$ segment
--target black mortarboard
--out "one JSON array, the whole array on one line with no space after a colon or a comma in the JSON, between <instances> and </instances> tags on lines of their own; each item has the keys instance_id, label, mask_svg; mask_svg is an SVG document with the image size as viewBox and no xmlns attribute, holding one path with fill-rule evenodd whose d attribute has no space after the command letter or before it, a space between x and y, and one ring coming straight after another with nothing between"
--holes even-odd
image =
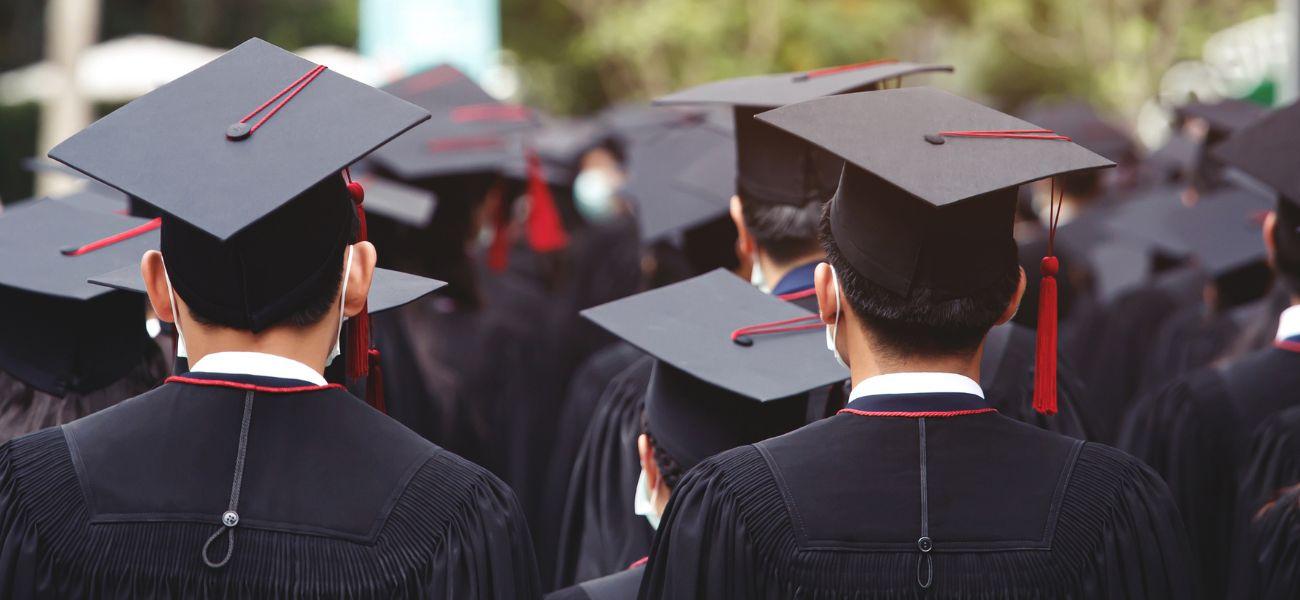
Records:
<instances>
[{"instance_id":1,"label":"black mortarboard","mask_svg":"<svg viewBox=\"0 0 1300 600\"><path fill-rule=\"evenodd\" d=\"M126 214L130 213L130 203L127 196L119 191L65 165L45 158L29 157L22 160L23 167L32 172L56 172L73 177L86 183L79 191L59 196L81 206L114 213Z\"/></svg>"},{"instance_id":2,"label":"black mortarboard","mask_svg":"<svg viewBox=\"0 0 1300 600\"><path fill-rule=\"evenodd\" d=\"M1262 217L1273 205L1273 200L1254 191L1232 186L1222 186L1201 196L1196 204L1168 211L1163 226L1170 236L1185 246L1209 275L1219 278L1239 269L1265 261L1266 251L1261 232Z\"/></svg>"},{"instance_id":3,"label":"black mortarboard","mask_svg":"<svg viewBox=\"0 0 1300 600\"><path fill-rule=\"evenodd\" d=\"M432 112L438 108L495 102L494 98L463 73L451 65L443 64L416 73L383 86L382 90Z\"/></svg>"},{"instance_id":4,"label":"black mortarboard","mask_svg":"<svg viewBox=\"0 0 1300 600\"><path fill-rule=\"evenodd\" d=\"M800 394L847 379L848 374L826 350L822 328L815 315L760 291L721 268L704 275L583 311L583 316L655 357L657 362L646 398L646 413L655 443L687 468L722 450L783 433L802 425L806 413ZM747 346L732 341L733 333L743 328L792 319L811 324L807 330L754 335Z\"/></svg>"},{"instance_id":5,"label":"black mortarboard","mask_svg":"<svg viewBox=\"0 0 1300 600\"><path fill-rule=\"evenodd\" d=\"M398 182L375 174L359 174L353 170L353 178L364 186L365 194L365 207L367 215L385 218L410 227L423 228L431 222L436 211L438 200L437 195L430 190Z\"/></svg>"},{"instance_id":6,"label":"black mortarboard","mask_svg":"<svg viewBox=\"0 0 1300 600\"><path fill-rule=\"evenodd\" d=\"M642 241L652 242L701 224L726 213L735 174L735 147L729 126L712 119L699 118L673 122L662 127L656 135L646 137L629 148L627 181L619 192L634 204ZM709 164L708 168L694 169L701 163Z\"/></svg>"},{"instance_id":7,"label":"black mortarboard","mask_svg":"<svg viewBox=\"0 0 1300 600\"><path fill-rule=\"evenodd\" d=\"M1239 130L1212 150L1215 157L1268 187L1278 196L1278 215L1274 238L1279 268L1293 272L1300 271L1300 174L1295 167L1294 158L1300 150L1300 101L1276 110Z\"/></svg>"},{"instance_id":8,"label":"black mortarboard","mask_svg":"<svg viewBox=\"0 0 1300 600\"><path fill-rule=\"evenodd\" d=\"M1089 105L1081 101L1067 101L1051 104L1043 104L1032 107L1024 113L1025 120L1071 138L1073 142L1117 163L1133 162L1137 157L1136 147L1133 138L1101 116Z\"/></svg>"},{"instance_id":9,"label":"black mortarboard","mask_svg":"<svg viewBox=\"0 0 1300 600\"><path fill-rule=\"evenodd\" d=\"M867 90L885 81L916 73L953 70L948 66L915 64L892 61L875 61L804 72L744 77L709 83L656 99L658 104L724 104L733 106L737 167L734 191L744 200L772 204L800 205L827 200L834 191L843 160L794 136L754 119L755 115L765 110L828 95Z\"/></svg>"},{"instance_id":10,"label":"black mortarboard","mask_svg":"<svg viewBox=\"0 0 1300 600\"><path fill-rule=\"evenodd\" d=\"M172 285L194 311L230 326L259 332L338 285L337 272L346 243L351 243L356 214L340 169L428 117L417 107L303 59L262 40L252 39L188 74L120 108L53 148L50 156L163 211L161 246Z\"/></svg>"},{"instance_id":11,"label":"black mortarboard","mask_svg":"<svg viewBox=\"0 0 1300 600\"><path fill-rule=\"evenodd\" d=\"M907 296L916 285L934 289L939 296L964 297L989 284L990 277L1016 261L1012 225L1018 186L1041 178L1111 166L1112 162L1029 123L940 90L922 87L857 93L816 99L767 112L757 117L845 158L846 165L830 210L831 227L838 250L865 278L895 293Z\"/></svg>"},{"instance_id":12,"label":"black mortarboard","mask_svg":"<svg viewBox=\"0 0 1300 600\"><path fill-rule=\"evenodd\" d=\"M431 112L432 118L374 152L369 159L400 179L411 181L446 176L483 173L498 173L520 153L520 133L537 127L537 117L531 109L520 105L501 103L465 76L453 77L451 71L434 69L448 82L427 89L414 99ZM401 89L405 84L398 82L386 89Z\"/></svg>"},{"instance_id":13,"label":"black mortarboard","mask_svg":"<svg viewBox=\"0 0 1300 600\"><path fill-rule=\"evenodd\" d=\"M149 340L143 329L144 305L140 297L115 292L85 282L90 275L126 265L138 269L142 253L158 246L157 224L147 220L80 208L58 200L42 199L25 204L0 216L0 343L0 368L42 391L61 396L70 391L83 392L98 389L120 378L139 362ZM106 239L120 239L114 243L93 244Z\"/></svg>"},{"instance_id":14,"label":"black mortarboard","mask_svg":"<svg viewBox=\"0 0 1300 600\"><path fill-rule=\"evenodd\" d=\"M416 275L380 268L375 268L367 304L368 314L374 314L404 305L446 286L444 282ZM93 287L104 289L113 289L142 294L146 292L138 263L134 265L96 274L85 279Z\"/></svg>"}]
</instances>

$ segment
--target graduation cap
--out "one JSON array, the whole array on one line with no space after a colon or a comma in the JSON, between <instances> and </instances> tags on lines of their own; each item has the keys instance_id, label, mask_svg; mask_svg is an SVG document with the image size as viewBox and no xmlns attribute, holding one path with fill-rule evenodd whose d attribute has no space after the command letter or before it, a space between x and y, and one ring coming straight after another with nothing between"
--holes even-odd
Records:
<instances>
[{"instance_id":1,"label":"graduation cap","mask_svg":"<svg viewBox=\"0 0 1300 600\"><path fill-rule=\"evenodd\" d=\"M437 208L438 200L437 194L427 189L410 185L374 174L361 174L353 173L354 180L361 183L365 190L365 204L368 215L382 217L409 227L422 228L428 225L432 220Z\"/></svg>"},{"instance_id":2,"label":"graduation cap","mask_svg":"<svg viewBox=\"0 0 1300 600\"><path fill-rule=\"evenodd\" d=\"M1208 127L1211 137L1218 139L1252 123L1269 111L1265 107L1248 101L1230 98L1211 103L1194 102L1175 108L1175 114L1180 120L1195 119L1203 120Z\"/></svg>"},{"instance_id":3,"label":"graduation cap","mask_svg":"<svg viewBox=\"0 0 1300 600\"><path fill-rule=\"evenodd\" d=\"M1078 100L1033 106L1023 117L1030 122L1068 137L1075 143L1117 163L1131 162L1136 159L1136 144L1129 135L1102 117L1087 103Z\"/></svg>"},{"instance_id":4,"label":"graduation cap","mask_svg":"<svg viewBox=\"0 0 1300 600\"><path fill-rule=\"evenodd\" d=\"M1044 178L1111 166L1115 163L1075 144L1069 138L957 96L932 88L918 87L829 96L762 113L759 118L843 158L846 164L828 213L834 245L859 274L884 289L907 298L918 288L927 288L937 300L967 297L983 288L1017 260L1012 230L1019 185ZM1035 405L1045 412L1055 411L1055 275L1058 263L1050 254L1044 260L1039 323L1040 347ZM1049 241L1055 235L1055 219L1049 224Z\"/></svg>"},{"instance_id":5,"label":"graduation cap","mask_svg":"<svg viewBox=\"0 0 1300 600\"><path fill-rule=\"evenodd\" d=\"M377 267L374 271L371 287L366 306L368 313L372 315L405 305L445 286L445 282L402 272ZM109 271L93 274L83 280L100 290L111 289L141 294L146 293L145 283L142 278L137 258L135 264Z\"/></svg>"},{"instance_id":6,"label":"graduation cap","mask_svg":"<svg viewBox=\"0 0 1300 600\"><path fill-rule=\"evenodd\" d=\"M138 364L150 340L144 331L144 305L141 298L88 284L85 279L96 273L125 266L138 269L142 253L159 245L158 222L82 208L56 200L44 199L30 202L0 215L0 343L0 368L38 389L59 396L98 389L119 379ZM116 236L117 243L93 246L89 243Z\"/></svg>"},{"instance_id":7,"label":"graduation cap","mask_svg":"<svg viewBox=\"0 0 1300 600\"><path fill-rule=\"evenodd\" d=\"M881 60L803 72L744 77L708 83L656 99L657 104L725 104L733 107L737 168L734 192L744 200L769 204L801 206L811 202L822 202L828 199L835 189L842 163L838 157L817 148L799 138L754 119L755 115L767 109L829 95L866 90L905 75L935 71L951 72L953 67Z\"/></svg>"},{"instance_id":8,"label":"graduation cap","mask_svg":"<svg viewBox=\"0 0 1300 600\"><path fill-rule=\"evenodd\" d=\"M380 89L432 112L440 108L453 106L478 104L495 102L494 98L461 71L448 64L442 64L424 70L385 85Z\"/></svg>"},{"instance_id":9,"label":"graduation cap","mask_svg":"<svg viewBox=\"0 0 1300 600\"><path fill-rule=\"evenodd\" d=\"M735 176L735 146L729 125L705 118L692 118L659 128L656 135L648 136L629 149L627 181L619 192L633 204L642 242L654 242L710 221L726 213Z\"/></svg>"},{"instance_id":10,"label":"graduation cap","mask_svg":"<svg viewBox=\"0 0 1300 600\"><path fill-rule=\"evenodd\" d=\"M1291 272L1300 272L1300 180L1297 176L1293 158L1300 149L1300 103L1293 103L1285 107L1277 109L1238 131L1211 151L1216 158L1237 169L1272 190L1277 196L1277 223L1274 234L1278 267Z\"/></svg>"},{"instance_id":11,"label":"graduation cap","mask_svg":"<svg viewBox=\"0 0 1300 600\"><path fill-rule=\"evenodd\" d=\"M1217 278L1226 276L1237 270L1266 261L1266 250L1261 232L1262 217L1273 205L1272 199L1252 191L1226 185L1200 197L1195 205L1168 212L1162 228L1186 248L1208 274Z\"/></svg>"},{"instance_id":12,"label":"graduation cap","mask_svg":"<svg viewBox=\"0 0 1300 600\"><path fill-rule=\"evenodd\" d=\"M338 269L348 243L365 237L362 186L346 181L341 171L367 153L429 117L422 109L315 64L261 40L253 38L194 71L118 109L55 147L49 156L161 210L161 246L171 284L193 311L227 326L258 332L274 325L313 300L338 289ZM367 374L368 322L364 315L351 321L349 371L354 377Z\"/></svg>"},{"instance_id":13,"label":"graduation cap","mask_svg":"<svg viewBox=\"0 0 1300 600\"><path fill-rule=\"evenodd\" d=\"M719 269L691 279L582 311L584 317L655 357L657 361L646 398L646 413L656 444L687 468L718 452L793 430L804 423L803 393L847 379L848 374L826 350L820 322L813 324L817 317L789 303L763 293L723 269ZM761 335L753 326L793 320L807 322L811 326ZM732 339L750 337L748 346Z\"/></svg>"}]
</instances>

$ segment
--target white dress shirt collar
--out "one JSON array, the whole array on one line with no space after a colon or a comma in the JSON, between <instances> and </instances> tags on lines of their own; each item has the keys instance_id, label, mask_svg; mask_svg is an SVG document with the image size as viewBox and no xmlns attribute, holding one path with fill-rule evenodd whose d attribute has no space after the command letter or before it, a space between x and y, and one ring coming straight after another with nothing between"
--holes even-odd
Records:
<instances>
[{"instance_id":1,"label":"white dress shirt collar","mask_svg":"<svg viewBox=\"0 0 1300 600\"><path fill-rule=\"evenodd\" d=\"M903 372L879 375L865 379L854 386L849 397L850 401L864 396L888 394L957 393L971 394L984 398L984 391L974 380L960 374L943 372Z\"/></svg>"},{"instance_id":2,"label":"white dress shirt collar","mask_svg":"<svg viewBox=\"0 0 1300 600\"><path fill-rule=\"evenodd\" d=\"M1283 311L1279 319L1279 323L1276 340L1281 341L1300 336L1300 305L1290 307Z\"/></svg>"},{"instance_id":3,"label":"white dress shirt collar","mask_svg":"<svg viewBox=\"0 0 1300 600\"><path fill-rule=\"evenodd\" d=\"M256 352L229 351L210 354L205 356L191 367L190 371L197 373L228 374L239 374L305 381L314 385L323 386L329 384L322 375L307 365L291 359L271 354Z\"/></svg>"}]
</instances>

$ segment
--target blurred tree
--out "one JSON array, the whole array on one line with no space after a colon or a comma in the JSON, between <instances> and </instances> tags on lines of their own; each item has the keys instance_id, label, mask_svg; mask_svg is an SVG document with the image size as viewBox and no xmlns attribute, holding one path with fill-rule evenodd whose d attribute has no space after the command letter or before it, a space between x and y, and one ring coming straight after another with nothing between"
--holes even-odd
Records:
<instances>
[{"instance_id":1,"label":"blurred tree","mask_svg":"<svg viewBox=\"0 0 1300 600\"><path fill-rule=\"evenodd\" d=\"M735 75L805 69L886 57L947 62L959 67L956 78L933 77L928 80L1011 109L1043 95L1080 97L1131 118L1143 101L1152 95L1165 69L1177 60L1198 57L1205 38L1221 28L1274 9L1274 0L556 0L552 3L503 0L505 45L518 54L530 99L562 112L581 112L606 102L646 98L688 85Z\"/></svg>"}]
</instances>

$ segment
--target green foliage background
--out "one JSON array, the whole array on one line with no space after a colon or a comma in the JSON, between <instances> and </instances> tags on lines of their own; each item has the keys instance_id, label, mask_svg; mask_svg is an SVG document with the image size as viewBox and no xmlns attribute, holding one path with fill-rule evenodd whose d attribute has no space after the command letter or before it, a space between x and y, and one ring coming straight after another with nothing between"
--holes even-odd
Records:
<instances>
[{"instance_id":1,"label":"green foliage background","mask_svg":"<svg viewBox=\"0 0 1300 600\"><path fill-rule=\"evenodd\" d=\"M1275 0L501 0L503 42L520 69L526 101L558 114L583 114L616 102L647 99L683 86L731 76L821 67L887 57L955 64L956 76L930 76L927 83L947 87L1011 110L1033 99L1065 96L1085 98L1122 119L1131 118L1143 100L1152 95L1164 70L1179 59L1198 58L1203 43L1214 31L1274 10ZM355 45L358 0L103 0L102 40L144 31L218 47L231 47L254 35L291 49L316 44ZM0 71L41 60L44 0L0 0ZM30 154L35 138L35 106L0 107L0 198L19 198L30 192L30 177L19 169L17 160Z\"/></svg>"}]
</instances>

